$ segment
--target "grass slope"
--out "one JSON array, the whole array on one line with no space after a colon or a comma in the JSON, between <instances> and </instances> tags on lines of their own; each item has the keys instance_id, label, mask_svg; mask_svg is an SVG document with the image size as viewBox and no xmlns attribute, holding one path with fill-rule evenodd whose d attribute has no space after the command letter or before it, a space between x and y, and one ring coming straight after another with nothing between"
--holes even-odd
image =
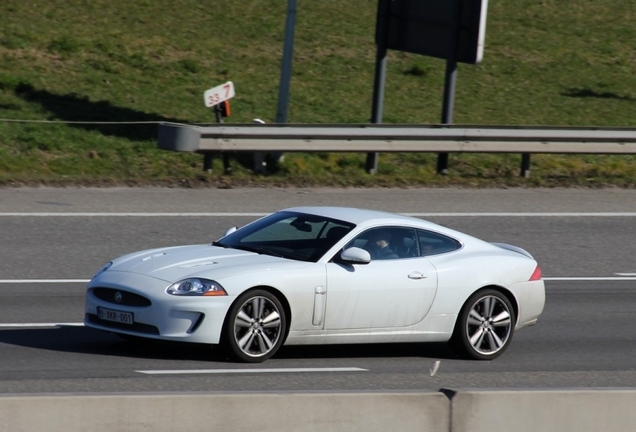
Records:
<instances>
[{"instance_id":1,"label":"grass slope","mask_svg":"<svg viewBox=\"0 0 636 432\"><path fill-rule=\"evenodd\" d=\"M382 154L377 176L364 173L364 154L288 154L278 168L265 175L252 174L247 157L233 161L233 174L224 176L217 157L212 174L202 173L202 156L156 150L156 125L152 123L126 124L97 124L89 122L214 122L213 112L203 106L202 91L231 79L238 92L232 103L231 122L244 123L258 117L272 123L275 119L287 1L237 0L206 2L191 0L43 0L37 1L3 0L0 6L4 24L0 31L0 184L83 184L87 185L144 184L231 186L246 184L255 185L430 186L456 185L475 186L636 185L636 158L628 156L534 156L530 179L518 178L520 155L451 155L449 176L435 175L435 154ZM601 126L636 127L636 4L631 0L490 0L485 53L481 66L459 65L454 120L458 124ZM376 0L324 0L298 2L289 123L367 123L370 117L375 54L374 35ZM390 51L383 122L389 123L435 124L440 121L445 64L442 60ZM14 120L34 120L51 122L18 122Z\"/></svg>"}]
</instances>

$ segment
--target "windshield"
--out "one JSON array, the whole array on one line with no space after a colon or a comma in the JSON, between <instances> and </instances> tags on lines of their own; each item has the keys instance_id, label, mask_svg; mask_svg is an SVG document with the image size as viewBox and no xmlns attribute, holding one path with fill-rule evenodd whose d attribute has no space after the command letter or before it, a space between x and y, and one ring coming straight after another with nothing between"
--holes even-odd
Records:
<instances>
[{"instance_id":1,"label":"windshield","mask_svg":"<svg viewBox=\"0 0 636 432\"><path fill-rule=\"evenodd\" d=\"M212 245L237 249L302 261L316 262L334 245L356 226L353 224L321 216L292 212L278 212L261 219L240 229L216 242Z\"/></svg>"}]
</instances>

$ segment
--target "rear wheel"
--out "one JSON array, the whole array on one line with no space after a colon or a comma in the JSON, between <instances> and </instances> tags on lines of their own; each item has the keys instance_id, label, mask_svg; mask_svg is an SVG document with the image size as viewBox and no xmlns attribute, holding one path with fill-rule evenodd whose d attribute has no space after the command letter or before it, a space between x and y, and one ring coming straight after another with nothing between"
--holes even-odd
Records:
<instances>
[{"instance_id":1,"label":"rear wheel","mask_svg":"<svg viewBox=\"0 0 636 432\"><path fill-rule=\"evenodd\" d=\"M512 339L516 320L514 310L509 300L499 291L492 289L485 289L475 293L467 300L458 317L452 341L454 348L462 354L469 358L481 360L491 360L501 355L508 347Z\"/></svg>"},{"instance_id":2,"label":"rear wheel","mask_svg":"<svg viewBox=\"0 0 636 432\"><path fill-rule=\"evenodd\" d=\"M283 343L287 325L285 313L281 303L276 296L265 290L251 290L240 296L230 310L225 327L225 343L230 355L239 361L254 363L262 362L274 355Z\"/></svg>"}]
</instances>

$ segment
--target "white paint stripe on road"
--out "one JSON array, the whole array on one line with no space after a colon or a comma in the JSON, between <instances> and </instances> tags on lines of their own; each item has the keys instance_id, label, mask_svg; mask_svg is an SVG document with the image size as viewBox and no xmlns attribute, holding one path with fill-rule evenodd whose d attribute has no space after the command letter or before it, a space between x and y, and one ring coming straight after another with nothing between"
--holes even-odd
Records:
<instances>
[{"instance_id":1,"label":"white paint stripe on road","mask_svg":"<svg viewBox=\"0 0 636 432\"><path fill-rule=\"evenodd\" d=\"M543 277L543 281L627 281L636 280L636 276L630 277L624 276L626 277L617 276L612 277Z\"/></svg>"},{"instance_id":2,"label":"white paint stripe on road","mask_svg":"<svg viewBox=\"0 0 636 432\"><path fill-rule=\"evenodd\" d=\"M406 216L421 217L433 217L437 216L444 217L636 217L636 212L591 212L587 213L573 212L561 213L557 212L535 213L511 212L502 212L498 213L401 213Z\"/></svg>"},{"instance_id":3,"label":"white paint stripe on road","mask_svg":"<svg viewBox=\"0 0 636 432\"><path fill-rule=\"evenodd\" d=\"M98 212L79 212L75 213L55 212L5 212L0 214L0 217L118 217L262 217L271 213L253 212L177 212L172 213L168 212L164 213L138 212L114 212L110 213ZM475 212L444 212L434 213L408 212L399 214L407 216L418 217L636 217L636 212L547 212L543 213L539 212L485 212L481 213Z\"/></svg>"},{"instance_id":4,"label":"white paint stripe on road","mask_svg":"<svg viewBox=\"0 0 636 432\"><path fill-rule=\"evenodd\" d=\"M319 372L356 372L369 371L367 369L352 367L345 367L341 368L286 368L264 369L217 369L171 370L140 370L134 371L139 373L153 375L189 374L229 374L252 373L296 373Z\"/></svg>"},{"instance_id":5,"label":"white paint stripe on road","mask_svg":"<svg viewBox=\"0 0 636 432\"><path fill-rule=\"evenodd\" d=\"M0 284L48 284L71 283L88 283L91 279L0 279Z\"/></svg>"},{"instance_id":6,"label":"white paint stripe on road","mask_svg":"<svg viewBox=\"0 0 636 432\"><path fill-rule=\"evenodd\" d=\"M636 274L632 273L616 273L617 276L581 277L574 276L556 277L543 277L543 281L621 281L636 280ZM21 284L51 284L74 283L86 283L90 282L90 279L0 279L0 285Z\"/></svg>"},{"instance_id":7,"label":"white paint stripe on road","mask_svg":"<svg viewBox=\"0 0 636 432\"><path fill-rule=\"evenodd\" d=\"M84 326L83 322L71 322L67 323L0 323L0 328L48 328L52 327L75 326Z\"/></svg>"},{"instance_id":8,"label":"white paint stripe on road","mask_svg":"<svg viewBox=\"0 0 636 432\"><path fill-rule=\"evenodd\" d=\"M40 213L40 212L20 212L16 213L0 213L0 216L13 217L262 217L270 213L243 213L216 213L204 212L182 213L144 213L140 212L108 213L91 212L85 213L73 213L51 212Z\"/></svg>"}]
</instances>

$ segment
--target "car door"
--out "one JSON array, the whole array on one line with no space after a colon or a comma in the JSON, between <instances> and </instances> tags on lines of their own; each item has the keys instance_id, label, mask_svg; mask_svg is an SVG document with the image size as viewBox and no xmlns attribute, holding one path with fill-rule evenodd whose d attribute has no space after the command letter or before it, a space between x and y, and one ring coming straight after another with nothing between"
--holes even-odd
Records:
<instances>
[{"instance_id":1,"label":"car door","mask_svg":"<svg viewBox=\"0 0 636 432\"><path fill-rule=\"evenodd\" d=\"M434 266L425 258L420 256L413 228L391 227L391 245L396 253L388 259L373 259L367 264L346 264L333 262L327 263L326 309L324 329L329 330L385 328L410 326L419 322L425 317L433 302L437 288L437 275ZM373 234L373 230L367 230L345 247L364 247Z\"/></svg>"}]
</instances>

